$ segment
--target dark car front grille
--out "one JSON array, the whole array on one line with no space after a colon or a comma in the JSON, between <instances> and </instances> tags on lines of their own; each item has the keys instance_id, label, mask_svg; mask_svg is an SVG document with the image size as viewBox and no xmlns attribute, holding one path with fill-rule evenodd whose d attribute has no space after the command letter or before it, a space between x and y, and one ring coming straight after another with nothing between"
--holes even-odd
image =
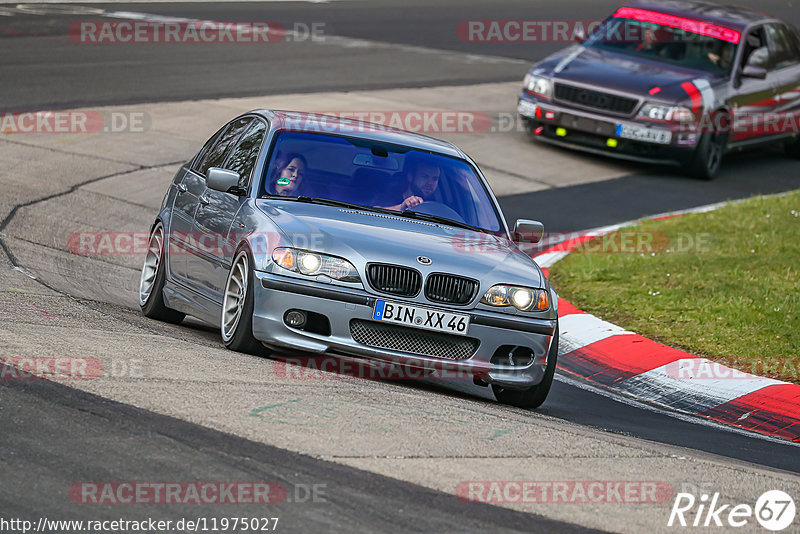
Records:
<instances>
[{"instance_id":1,"label":"dark car front grille","mask_svg":"<svg viewBox=\"0 0 800 534\"><path fill-rule=\"evenodd\" d=\"M429 301L448 304L464 305L472 301L478 289L479 284L476 280L447 274L438 273L434 273L428 276L425 287L425 296Z\"/></svg>"},{"instance_id":2,"label":"dark car front grille","mask_svg":"<svg viewBox=\"0 0 800 534\"><path fill-rule=\"evenodd\" d=\"M407 267L385 264L370 264L367 268L368 280L371 287L377 291L383 293L406 297L413 297L419 293L422 283L422 275L417 271Z\"/></svg>"},{"instance_id":3,"label":"dark car front grille","mask_svg":"<svg viewBox=\"0 0 800 534\"><path fill-rule=\"evenodd\" d=\"M416 329L376 322L353 319L350 323L350 331L353 338L358 343L372 347L438 358L453 360L461 360L471 358L477 350L480 344L479 340L472 338Z\"/></svg>"},{"instance_id":4,"label":"dark car front grille","mask_svg":"<svg viewBox=\"0 0 800 534\"><path fill-rule=\"evenodd\" d=\"M574 104L583 107L603 111L614 114L627 116L632 114L638 104L638 100L633 98L624 97L612 94L578 87L561 83L555 83L555 100Z\"/></svg>"}]
</instances>

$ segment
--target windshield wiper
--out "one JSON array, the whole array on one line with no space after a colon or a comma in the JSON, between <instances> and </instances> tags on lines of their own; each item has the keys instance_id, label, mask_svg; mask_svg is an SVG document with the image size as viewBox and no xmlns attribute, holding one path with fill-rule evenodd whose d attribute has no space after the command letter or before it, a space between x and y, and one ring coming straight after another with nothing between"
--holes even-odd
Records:
<instances>
[{"instance_id":1,"label":"windshield wiper","mask_svg":"<svg viewBox=\"0 0 800 534\"><path fill-rule=\"evenodd\" d=\"M444 217L408 210L408 209L398 213L404 217L453 226L479 232L487 232L484 229L451 219Z\"/></svg>"}]
</instances>

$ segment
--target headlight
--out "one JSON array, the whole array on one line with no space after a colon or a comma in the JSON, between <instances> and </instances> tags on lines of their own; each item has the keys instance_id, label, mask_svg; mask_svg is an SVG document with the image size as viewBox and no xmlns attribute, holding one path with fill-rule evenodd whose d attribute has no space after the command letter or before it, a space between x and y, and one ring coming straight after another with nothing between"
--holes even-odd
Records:
<instances>
[{"instance_id":1,"label":"headlight","mask_svg":"<svg viewBox=\"0 0 800 534\"><path fill-rule=\"evenodd\" d=\"M548 98L552 98L552 82L547 78L536 75L526 74L523 81L523 89L528 92L539 96L543 96Z\"/></svg>"},{"instance_id":2,"label":"headlight","mask_svg":"<svg viewBox=\"0 0 800 534\"><path fill-rule=\"evenodd\" d=\"M523 287L504 285L494 285L482 297L481 302L488 305L499 307L512 306L521 311L540 311L548 309L550 305L547 290L533 289Z\"/></svg>"},{"instance_id":3,"label":"headlight","mask_svg":"<svg viewBox=\"0 0 800 534\"><path fill-rule=\"evenodd\" d=\"M639 112L638 117L643 119L664 121L673 122L693 122L695 119L694 115L690 109L678 106L672 106L650 103L645 103Z\"/></svg>"},{"instance_id":4,"label":"headlight","mask_svg":"<svg viewBox=\"0 0 800 534\"><path fill-rule=\"evenodd\" d=\"M308 276L326 275L334 279L347 282L359 282L360 278L354 266L348 261L342 258L318 253L290 248L282 247L274 249L272 257L274 262L282 268Z\"/></svg>"}]
</instances>

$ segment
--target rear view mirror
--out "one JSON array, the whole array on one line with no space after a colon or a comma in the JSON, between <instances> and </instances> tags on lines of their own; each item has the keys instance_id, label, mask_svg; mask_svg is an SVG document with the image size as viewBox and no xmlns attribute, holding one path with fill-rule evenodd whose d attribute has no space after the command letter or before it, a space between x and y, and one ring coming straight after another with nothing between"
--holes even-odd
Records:
<instances>
[{"instance_id":1,"label":"rear view mirror","mask_svg":"<svg viewBox=\"0 0 800 534\"><path fill-rule=\"evenodd\" d=\"M207 173L206 182L207 186L211 189L231 194L241 195L243 191L239 184L240 176L237 172L214 167L208 169Z\"/></svg>"}]
</instances>

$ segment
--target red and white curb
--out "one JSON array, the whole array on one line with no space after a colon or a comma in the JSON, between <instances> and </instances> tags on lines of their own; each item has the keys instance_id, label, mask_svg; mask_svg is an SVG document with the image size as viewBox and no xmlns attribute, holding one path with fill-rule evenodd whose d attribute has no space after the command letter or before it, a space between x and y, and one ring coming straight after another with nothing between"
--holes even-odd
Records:
<instances>
[{"instance_id":1,"label":"red and white curb","mask_svg":"<svg viewBox=\"0 0 800 534\"><path fill-rule=\"evenodd\" d=\"M658 406L773 437L800 443L800 386L742 372L651 340L580 310L563 299L559 299L560 341L559 369L603 387ZM582 243L633 223L624 223L591 231L553 246L534 257L547 276L550 267ZM687 211L694 212L709 211L724 204L716 204ZM681 215L686 211L651 217L657 219Z\"/></svg>"}]
</instances>

